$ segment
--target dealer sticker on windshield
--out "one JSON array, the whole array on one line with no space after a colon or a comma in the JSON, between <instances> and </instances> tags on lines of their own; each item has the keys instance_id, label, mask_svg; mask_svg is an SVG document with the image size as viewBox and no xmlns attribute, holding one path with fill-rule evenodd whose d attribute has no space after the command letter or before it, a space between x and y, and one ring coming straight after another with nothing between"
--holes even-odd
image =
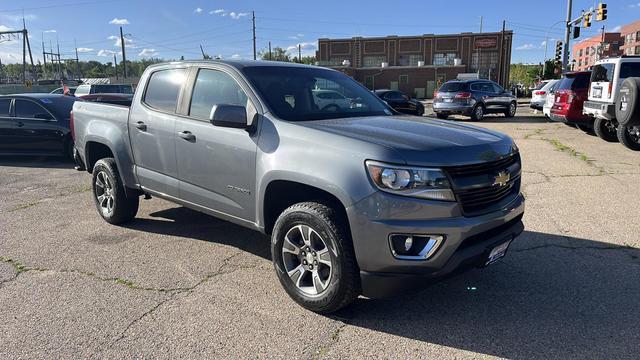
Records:
<instances>
[{"instance_id":1,"label":"dealer sticker on windshield","mask_svg":"<svg viewBox=\"0 0 640 360\"><path fill-rule=\"evenodd\" d=\"M493 248L490 253L485 264L485 266L493 263L497 261L505 256L508 248L512 240L509 240Z\"/></svg>"}]
</instances>

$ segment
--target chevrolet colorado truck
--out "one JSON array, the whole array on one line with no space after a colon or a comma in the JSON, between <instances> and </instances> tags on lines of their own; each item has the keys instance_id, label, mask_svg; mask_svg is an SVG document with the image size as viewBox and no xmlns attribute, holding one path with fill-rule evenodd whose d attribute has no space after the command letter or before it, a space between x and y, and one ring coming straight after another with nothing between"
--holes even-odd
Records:
<instances>
[{"instance_id":1,"label":"chevrolet colorado truck","mask_svg":"<svg viewBox=\"0 0 640 360\"><path fill-rule=\"evenodd\" d=\"M360 295L377 298L419 286L469 268L486 266L504 256L510 243L523 231L524 198L520 191L521 163L518 147L507 135L477 127L440 120L400 116L358 82L338 71L314 66L258 61L182 61L149 66L141 78L130 107L90 102L76 102L72 111L77 167L92 173L92 194L99 214L109 223L120 224L135 218L140 196L155 196L270 235L273 265L280 283L293 300L314 312L331 313L349 304ZM317 104L313 91L334 90L349 101Z\"/></svg>"}]
</instances>

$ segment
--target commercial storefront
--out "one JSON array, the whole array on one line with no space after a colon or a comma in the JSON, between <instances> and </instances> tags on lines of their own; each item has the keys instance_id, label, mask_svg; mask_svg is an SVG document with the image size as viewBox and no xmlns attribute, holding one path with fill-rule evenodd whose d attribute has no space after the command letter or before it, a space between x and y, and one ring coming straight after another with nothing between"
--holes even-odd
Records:
<instances>
[{"instance_id":1,"label":"commercial storefront","mask_svg":"<svg viewBox=\"0 0 640 360\"><path fill-rule=\"evenodd\" d=\"M430 97L440 83L460 77L477 77L491 79L504 86L508 83L511 54L512 31L491 33L466 33L446 35L394 36L371 38L355 37L348 39L319 39L316 57L319 64L340 70L353 77L371 89L397 89L418 98Z\"/></svg>"}]
</instances>

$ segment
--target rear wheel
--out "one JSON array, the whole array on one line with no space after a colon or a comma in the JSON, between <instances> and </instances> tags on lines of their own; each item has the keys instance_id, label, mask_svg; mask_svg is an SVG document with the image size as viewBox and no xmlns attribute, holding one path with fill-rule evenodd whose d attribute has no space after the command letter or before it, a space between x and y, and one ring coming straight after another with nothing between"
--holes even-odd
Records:
<instances>
[{"instance_id":1,"label":"rear wheel","mask_svg":"<svg viewBox=\"0 0 640 360\"><path fill-rule=\"evenodd\" d=\"M312 311L320 313L329 313L334 312L350 304L360 293L359 272L347 226L333 208L316 202L304 202L290 206L279 216L273 229L271 250L275 270L280 282L290 297L300 305Z\"/></svg>"},{"instance_id":2,"label":"rear wheel","mask_svg":"<svg viewBox=\"0 0 640 360\"><path fill-rule=\"evenodd\" d=\"M471 120L476 121L481 121L484 115L484 106L481 104L477 104L479 105L476 105L472 112L471 116Z\"/></svg>"},{"instance_id":3,"label":"rear wheel","mask_svg":"<svg viewBox=\"0 0 640 360\"><path fill-rule=\"evenodd\" d=\"M449 115L445 113L436 113L437 118L439 119L443 119L443 120L448 118Z\"/></svg>"},{"instance_id":4,"label":"rear wheel","mask_svg":"<svg viewBox=\"0 0 640 360\"><path fill-rule=\"evenodd\" d=\"M516 102L511 102L509 106L508 110L506 110L504 114L506 118L507 117L510 118L515 116L517 108L517 106Z\"/></svg>"},{"instance_id":5,"label":"rear wheel","mask_svg":"<svg viewBox=\"0 0 640 360\"><path fill-rule=\"evenodd\" d=\"M610 142L618 142L617 133L617 127L616 129L617 124L613 121L599 118L596 118L594 122L594 128L595 134L603 140Z\"/></svg>"},{"instance_id":6,"label":"rear wheel","mask_svg":"<svg viewBox=\"0 0 640 360\"><path fill-rule=\"evenodd\" d=\"M118 224L127 222L134 218L138 210L139 204L139 198L136 194L127 196L124 185L119 175L114 158L104 158L97 161L93 168L92 185L94 200L97 210L104 220L112 224Z\"/></svg>"},{"instance_id":7,"label":"rear wheel","mask_svg":"<svg viewBox=\"0 0 640 360\"><path fill-rule=\"evenodd\" d=\"M640 151L640 126L624 126L620 124L617 129L617 136L619 141L626 147L631 150Z\"/></svg>"}]
</instances>

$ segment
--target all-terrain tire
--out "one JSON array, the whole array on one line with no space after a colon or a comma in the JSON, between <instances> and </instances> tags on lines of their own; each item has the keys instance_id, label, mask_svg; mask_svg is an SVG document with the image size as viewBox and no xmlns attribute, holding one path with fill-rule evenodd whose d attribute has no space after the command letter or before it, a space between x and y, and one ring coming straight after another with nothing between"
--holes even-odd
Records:
<instances>
[{"instance_id":1,"label":"all-terrain tire","mask_svg":"<svg viewBox=\"0 0 640 360\"><path fill-rule=\"evenodd\" d=\"M616 125L615 121L598 118L596 118L594 122L594 131L597 136L603 140L610 142L618 142Z\"/></svg>"},{"instance_id":2,"label":"all-terrain tire","mask_svg":"<svg viewBox=\"0 0 640 360\"><path fill-rule=\"evenodd\" d=\"M104 158L97 161L93 167L92 180L92 193L97 210L104 220L112 224L119 224L127 222L131 220L136 216L139 206L139 196L134 194L127 195L124 185L121 179L114 158Z\"/></svg>"}]
</instances>

